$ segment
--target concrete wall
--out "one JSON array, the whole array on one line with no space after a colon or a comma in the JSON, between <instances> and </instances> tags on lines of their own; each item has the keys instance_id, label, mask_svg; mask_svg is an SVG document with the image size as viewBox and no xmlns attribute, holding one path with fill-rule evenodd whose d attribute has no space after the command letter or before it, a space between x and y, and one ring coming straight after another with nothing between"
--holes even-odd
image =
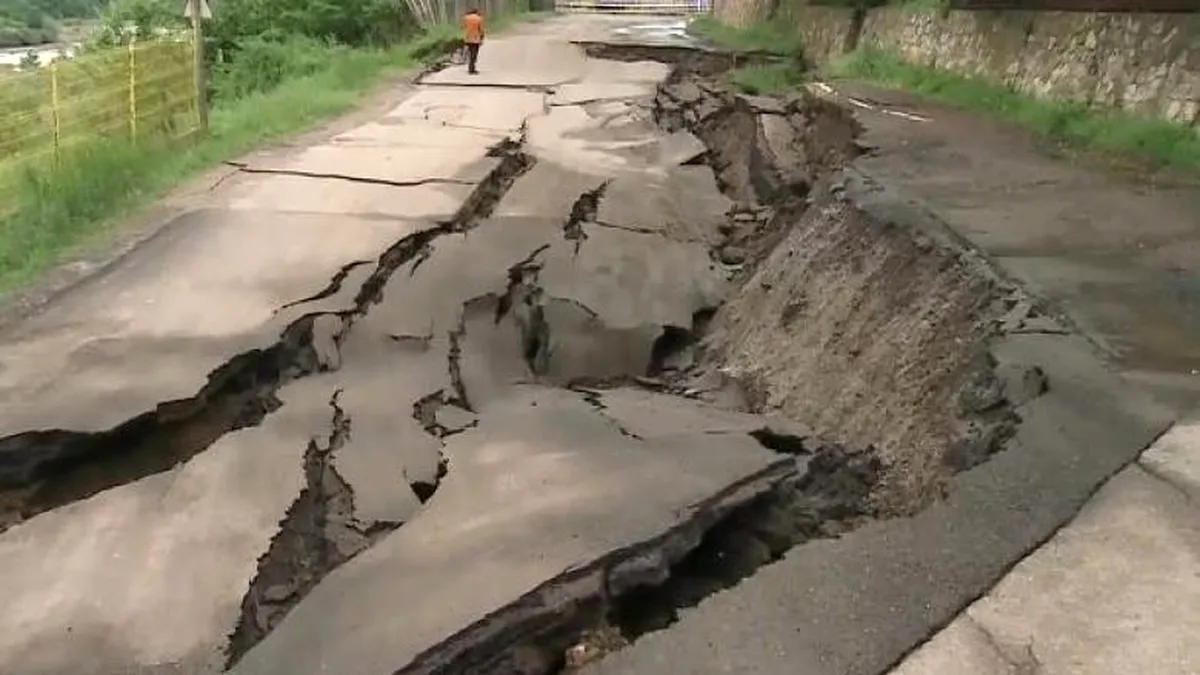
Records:
<instances>
[{"instance_id":1,"label":"concrete wall","mask_svg":"<svg viewBox=\"0 0 1200 675\"><path fill-rule=\"evenodd\" d=\"M858 35L859 44L897 51L913 62L983 77L1034 96L1087 101L1200 127L1200 14L1094 14L1055 12L986 12L952 11L946 16L895 7L869 11ZM844 51L847 44L845 36L854 32L852 9L810 7L796 0L783 0L774 15L795 24L805 37L810 56L819 62ZM768 18L770 6L761 0L717 0L713 10L720 19L741 25Z\"/></svg>"}]
</instances>

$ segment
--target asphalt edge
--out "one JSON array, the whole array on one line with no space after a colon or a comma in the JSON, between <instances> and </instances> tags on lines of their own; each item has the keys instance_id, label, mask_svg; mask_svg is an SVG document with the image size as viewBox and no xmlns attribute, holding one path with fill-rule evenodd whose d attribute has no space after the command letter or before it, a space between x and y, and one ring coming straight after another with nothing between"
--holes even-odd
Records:
<instances>
[{"instance_id":1,"label":"asphalt edge","mask_svg":"<svg viewBox=\"0 0 1200 675\"><path fill-rule=\"evenodd\" d=\"M1021 418L1016 435L985 462L951 477L945 497L911 516L877 521L833 540L803 544L737 586L709 597L668 630L649 635L586 670L598 674L655 672L659 668L676 667L684 654L696 654L715 672L734 667L738 672L807 675L875 675L889 671L995 586L1011 570L1072 521L1092 496L1171 428L1176 416L1141 388L1125 381L1105 360L1106 352L1089 336L1066 320L1060 307L1021 282L957 230L928 203L911 197L851 162L831 188L872 220L903 229L969 260L978 271L1011 288L1061 324L1063 330L1007 334L1000 329L986 344L999 365L1040 368L1046 375L1050 390L1015 407ZM793 625L774 632L789 638L774 645L764 665L727 660L728 647L738 642L764 644L763 638L724 628L727 624L744 624L741 615L762 619L746 609L756 599L780 601L779 587L807 589L803 605L786 614ZM807 625L815 630L800 636L796 627ZM716 625L726 649L717 649Z\"/></svg>"}]
</instances>

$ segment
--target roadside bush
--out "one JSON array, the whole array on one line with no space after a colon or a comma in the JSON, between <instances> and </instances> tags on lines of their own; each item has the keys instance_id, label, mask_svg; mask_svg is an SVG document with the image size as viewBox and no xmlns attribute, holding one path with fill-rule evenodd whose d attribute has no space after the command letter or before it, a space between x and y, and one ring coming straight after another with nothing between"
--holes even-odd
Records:
<instances>
[{"instance_id":1,"label":"roadside bush","mask_svg":"<svg viewBox=\"0 0 1200 675\"><path fill-rule=\"evenodd\" d=\"M209 30L217 48L224 50L236 50L240 41L255 36L274 38L284 35L305 37L352 46L386 46L414 34L418 27L404 3L384 0L222 0Z\"/></svg>"},{"instance_id":2,"label":"roadside bush","mask_svg":"<svg viewBox=\"0 0 1200 675\"><path fill-rule=\"evenodd\" d=\"M104 15L100 26L90 39L91 46L103 48L126 44L131 40L141 36L146 36L165 31L182 30L187 25L182 13L182 4L169 3L164 0L119 0L110 5Z\"/></svg>"},{"instance_id":3,"label":"roadside bush","mask_svg":"<svg viewBox=\"0 0 1200 675\"><path fill-rule=\"evenodd\" d=\"M242 98L251 94L270 91L288 79L316 73L329 65L337 48L319 40L302 36L279 39L267 36L257 36L241 40L234 53L227 55L229 60L215 65L212 74L212 87L215 98L227 100Z\"/></svg>"}]
</instances>

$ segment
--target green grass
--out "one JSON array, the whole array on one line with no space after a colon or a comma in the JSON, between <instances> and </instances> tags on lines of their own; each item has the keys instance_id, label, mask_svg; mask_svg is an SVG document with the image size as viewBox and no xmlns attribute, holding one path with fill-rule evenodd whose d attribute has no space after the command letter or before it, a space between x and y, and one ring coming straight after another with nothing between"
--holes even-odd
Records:
<instances>
[{"instance_id":1,"label":"green grass","mask_svg":"<svg viewBox=\"0 0 1200 675\"><path fill-rule=\"evenodd\" d=\"M805 78L802 72L791 63L773 63L741 67L731 72L730 77L733 84L746 93L755 94L780 94L796 88L805 82Z\"/></svg>"},{"instance_id":2,"label":"green grass","mask_svg":"<svg viewBox=\"0 0 1200 675\"><path fill-rule=\"evenodd\" d=\"M801 36L797 27L780 21L770 21L744 28L739 28L727 25L707 14L695 19L689 24L688 31L694 35L715 45L729 49L741 51L763 52L781 56L795 56L801 53L803 45Z\"/></svg>"},{"instance_id":3,"label":"green grass","mask_svg":"<svg viewBox=\"0 0 1200 675\"><path fill-rule=\"evenodd\" d=\"M121 216L162 196L183 181L262 144L305 129L352 109L379 83L441 53L457 38L454 27L439 27L402 46L388 50L329 49L326 64L315 72L287 79L274 88L232 100L218 101L211 110L209 134L192 142L145 141L135 146L123 140L96 141L63 156L57 167L49 162L24 168L20 172L0 171L0 176L10 181L2 191L11 202L0 217L0 294L26 284L66 257L102 242L119 223ZM513 22L517 17L495 17L491 22L492 32Z\"/></svg>"},{"instance_id":4,"label":"green grass","mask_svg":"<svg viewBox=\"0 0 1200 675\"><path fill-rule=\"evenodd\" d=\"M688 27L689 32L716 46L736 51L766 53L787 59L776 63L756 64L737 68L729 74L731 82L740 89L750 94L777 94L791 90L803 83L804 79L799 59L803 52L802 38L796 27L780 21L765 22L744 28L735 27L721 22L709 15L704 15L693 20Z\"/></svg>"},{"instance_id":5,"label":"green grass","mask_svg":"<svg viewBox=\"0 0 1200 675\"><path fill-rule=\"evenodd\" d=\"M1081 103L1034 99L1006 87L978 79L905 62L895 54L873 49L861 49L830 64L828 71L831 76L862 80L884 86L908 90L968 110L994 116L1027 128L1042 136L1069 147L1112 155L1133 157L1156 166L1200 173L1200 135L1195 130L1163 120L1137 116L1112 109L1093 108Z\"/></svg>"}]
</instances>

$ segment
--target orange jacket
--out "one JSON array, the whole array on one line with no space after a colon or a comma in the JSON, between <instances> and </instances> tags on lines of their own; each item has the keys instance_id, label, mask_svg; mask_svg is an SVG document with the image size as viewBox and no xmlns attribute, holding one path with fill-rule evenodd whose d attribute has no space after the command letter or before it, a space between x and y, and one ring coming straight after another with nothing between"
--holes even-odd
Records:
<instances>
[{"instance_id":1,"label":"orange jacket","mask_svg":"<svg viewBox=\"0 0 1200 675\"><path fill-rule=\"evenodd\" d=\"M482 42L484 37L484 30L483 17L477 13L466 13L461 20L464 37L464 42L472 44L478 44Z\"/></svg>"}]
</instances>

